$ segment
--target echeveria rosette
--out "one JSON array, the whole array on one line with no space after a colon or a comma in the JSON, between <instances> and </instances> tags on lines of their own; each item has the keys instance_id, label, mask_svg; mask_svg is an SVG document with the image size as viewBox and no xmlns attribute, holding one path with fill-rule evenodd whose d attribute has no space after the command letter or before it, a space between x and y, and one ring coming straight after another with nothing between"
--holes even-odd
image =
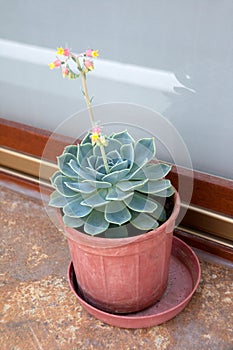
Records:
<instances>
[{"instance_id":1,"label":"echeveria rosette","mask_svg":"<svg viewBox=\"0 0 233 350\"><path fill-rule=\"evenodd\" d=\"M126 224L130 223L136 228L145 232L159 226L158 220L165 219L165 213L161 204L157 201L156 197L167 197L173 195L173 189L169 180L163 178L170 172L170 166L162 163L151 163L156 153L154 138L145 138L135 141L127 131L115 133L106 138L107 144L105 151L108 163L109 173L106 173L99 145L92 146L90 134L86 135L81 144L67 146L58 160L59 171L54 174L51 181L55 189L51 196L50 205L63 209L63 220L66 226L75 228L82 227L87 234L95 235L105 232L106 236L123 237L128 235Z\"/></svg>"}]
</instances>

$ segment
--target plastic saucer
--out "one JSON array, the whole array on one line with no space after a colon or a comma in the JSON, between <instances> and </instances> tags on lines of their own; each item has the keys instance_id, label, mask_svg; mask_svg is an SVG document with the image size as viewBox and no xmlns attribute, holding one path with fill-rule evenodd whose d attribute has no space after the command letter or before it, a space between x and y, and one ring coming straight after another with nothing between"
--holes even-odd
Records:
<instances>
[{"instance_id":1,"label":"plastic saucer","mask_svg":"<svg viewBox=\"0 0 233 350\"><path fill-rule=\"evenodd\" d=\"M161 299L158 302L146 309L135 313L125 314L114 314L103 311L89 304L83 297L78 285L75 274L72 262L70 264L68 270L68 276L70 287L73 292L83 307L92 315L103 322L114 326L126 328L144 328L154 326L165 322L173 318L185 308L198 286L200 279L201 271L199 262L197 257L191 248L178 238L174 237L173 240L168 282L167 288Z\"/></svg>"}]
</instances>

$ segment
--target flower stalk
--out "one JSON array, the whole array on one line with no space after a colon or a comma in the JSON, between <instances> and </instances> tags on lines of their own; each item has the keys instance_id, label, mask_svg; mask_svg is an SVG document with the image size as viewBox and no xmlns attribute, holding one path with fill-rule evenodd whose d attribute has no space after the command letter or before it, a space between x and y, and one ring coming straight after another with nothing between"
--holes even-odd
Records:
<instances>
[{"instance_id":1,"label":"flower stalk","mask_svg":"<svg viewBox=\"0 0 233 350\"><path fill-rule=\"evenodd\" d=\"M61 46L57 50L57 55L62 55L64 60L58 58L53 62L49 64L50 69L60 67L64 78L67 76L71 79L75 79L81 76L83 91L89 114L90 121L92 129L92 135L90 136L92 141L92 145L99 145L106 173L109 174L109 168L105 151L104 147L107 146L107 142L104 137L101 133L101 129L96 126L95 120L90 97L89 96L87 85L86 74L94 69L94 65L91 59L99 57L98 50L87 50L83 53L78 55L74 55L68 48L63 49ZM79 74L75 73L71 68L69 64L70 58L76 63ZM82 64L80 63L80 59L82 59ZM85 58L88 57L88 59Z\"/></svg>"},{"instance_id":2,"label":"flower stalk","mask_svg":"<svg viewBox=\"0 0 233 350\"><path fill-rule=\"evenodd\" d=\"M86 102L89 114L90 120L93 129L95 127L95 123L94 116L90 99L88 92L86 78L86 74L83 72L81 72L82 86L83 84L83 90Z\"/></svg>"},{"instance_id":3,"label":"flower stalk","mask_svg":"<svg viewBox=\"0 0 233 350\"><path fill-rule=\"evenodd\" d=\"M94 131L93 131L96 127L93 111L90 99L88 92L86 79L86 75L82 70L81 73L81 77L83 86L83 90L85 98L89 113L91 123L92 127L92 131L94 134ZM103 160L103 161L107 175L109 173L109 169L106 154L104 148L104 141L106 140L101 141L101 137L99 133L98 137L99 136L97 140L99 141L98 143L96 142L100 148L101 153Z\"/></svg>"}]
</instances>

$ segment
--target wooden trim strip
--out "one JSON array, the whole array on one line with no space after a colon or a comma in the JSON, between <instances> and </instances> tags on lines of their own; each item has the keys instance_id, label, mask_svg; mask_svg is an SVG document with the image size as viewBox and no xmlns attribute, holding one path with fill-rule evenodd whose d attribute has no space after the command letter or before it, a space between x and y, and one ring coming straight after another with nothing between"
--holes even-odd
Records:
<instances>
[{"instance_id":1,"label":"wooden trim strip","mask_svg":"<svg viewBox=\"0 0 233 350\"><path fill-rule=\"evenodd\" d=\"M219 213L233 217L233 181L202 173L195 171L194 174L194 189L191 204L197 206ZM52 133L48 131L0 118L0 135L1 145L6 148L27 154L27 155L34 156L41 158L42 154L48 140ZM53 136L53 140L51 144L50 150L47 155L46 161L56 162L56 156L62 153L65 146L73 142L73 138L66 137L57 134ZM178 179L177 170L174 166L172 171L169 175L169 177L175 187L178 188ZM179 169L179 175L187 179L190 175L189 171L185 169Z\"/></svg>"},{"instance_id":2,"label":"wooden trim strip","mask_svg":"<svg viewBox=\"0 0 233 350\"><path fill-rule=\"evenodd\" d=\"M41 158L44 149L49 138L52 134L50 131L45 130L37 128L27 125L15 122L0 118L0 144L4 147L24 153L31 156L35 156ZM56 162L56 156L61 153L66 145L72 143L74 139L57 134L53 134L53 141L52 139L50 150L46 153L47 161Z\"/></svg>"},{"instance_id":3,"label":"wooden trim strip","mask_svg":"<svg viewBox=\"0 0 233 350\"><path fill-rule=\"evenodd\" d=\"M194 184L193 193L191 201L192 204L198 206L205 208L209 210L221 213L229 216L233 216L233 181L229 179L226 179L211 175L195 171L194 172ZM189 178L189 170L180 168L177 171L176 167L172 167L174 168L168 176L175 187L177 188L178 184L178 176L177 174L179 170L179 176L183 177L185 182L185 178Z\"/></svg>"},{"instance_id":4,"label":"wooden trim strip","mask_svg":"<svg viewBox=\"0 0 233 350\"><path fill-rule=\"evenodd\" d=\"M186 228L179 228L175 230L174 235L178 237L188 244L192 247L211 254L215 256L220 257L226 260L233 262L233 249L230 244L225 244L221 239L217 239L213 237L209 238L202 234L196 233L196 231L188 230L187 232ZM20 177L13 174L0 171L0 184L8 187L13 190L23 194L37 199L41 199L40 191L43 191L43 194L49 196L53 189L43 186L39 185L38 181L34 181L28 177Z\"/></svg>"},{"instance_id":5,"label":"wooden trim strip","mask_svg":"<svg viewBox=\"0 0 233 350\"><path fill-rule=\"evenodd\" d=\"M217 256L229 261L233 262L233 248L229 246L227 246L223 244L219 241L212 240L204 236L198 235L194 232L192 233L185 230L179 228L175 230L174 235L179 238L181 239L189 245L193 247L209 253L213 255Z\"/></svg>"}]
</instances>

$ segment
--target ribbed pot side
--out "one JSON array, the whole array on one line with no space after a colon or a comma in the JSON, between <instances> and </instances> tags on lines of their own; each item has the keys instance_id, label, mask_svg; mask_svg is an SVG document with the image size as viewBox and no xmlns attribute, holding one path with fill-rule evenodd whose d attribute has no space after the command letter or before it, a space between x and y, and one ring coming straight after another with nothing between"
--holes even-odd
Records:
<instances>
[{"instance_id":1,"label":"ribbed pot side","mask_svg":"<svg viewBox=\"0 0 233 350\"><path fill-rule=\"evenodd\" d=\"M135 312L146 308L153 304L160 299L165 290L167 285L173 233L176 218L179 212L180 204L179 194L175 192L174 199L174 207L171 215L165 223L156 229L145 234L138 236L119 239L111 239L91 237L76 230L71 228L64 228L67 237L73 264L78 284L83 296L89 303L98 308L105 311L115 313L126 313Z\"/></svg>"}]
</instances>

